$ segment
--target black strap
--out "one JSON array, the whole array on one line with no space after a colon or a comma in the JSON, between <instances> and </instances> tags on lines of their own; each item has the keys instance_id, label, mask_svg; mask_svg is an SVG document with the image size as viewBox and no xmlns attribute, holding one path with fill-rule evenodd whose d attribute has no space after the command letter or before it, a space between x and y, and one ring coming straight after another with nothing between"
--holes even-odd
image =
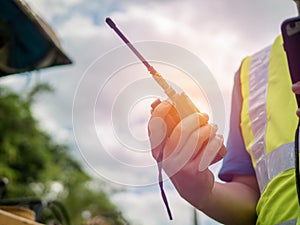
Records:
<instances>
[{"instance_id":1,"label":"black strap","mask_svg":"<svg viewBox=\"0 0 300 225\"><path fill-rule=\"evenodd\" d=\"M163 149L164 148L160 149L160 153L159 153L157 161L158 171L158 178L160 190L163 201L167 210L168 215L170 220L173 220L172 214L168 203L167 197L164 190L163 186L162 169L163 153Z\"/></svg>"}]
</instances>

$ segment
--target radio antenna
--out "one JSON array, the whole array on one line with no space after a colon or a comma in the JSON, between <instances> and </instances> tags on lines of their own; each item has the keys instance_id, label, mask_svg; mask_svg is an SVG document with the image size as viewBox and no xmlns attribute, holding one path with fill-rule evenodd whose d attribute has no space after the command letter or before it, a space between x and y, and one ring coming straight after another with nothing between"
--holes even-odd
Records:
<instances>
[{"instance_id":1,"label":"radio antenna","mask_svg":"<svg viewBox=\"0 0 300 225\"><path fill-rule=\"evenodd\" d=\"M126 44L132 51L140 60L146 67L151 74L155 80L162 88L166 94L171 100L175 99L177 95L175 91L165 80L145 59L140 53L131 43L117 27L115 23L110 19L112 18L106 17L106 22L118 35ZM165 204L170 220L171 220L173 219L172 215L167 199L165 192L163 188L162 169L161 163L162 162L158 163L159 173L159 185L161 192L162 198ZM159 157L162 161L162 150Z\"/></svg>"},{"instance_id":2,"label":"radio antenna","mask_svg":"<svg viewBox=\"0 0 300 225\"><path fill-rule=\"evenodd\" d=\"M170 99L173 99L176 93L175 91L166 81L154 68L154 67L149 64L148 62L141 54L131 43L119 29L116 25L112 20L111 18L107 17L105 21L118 35L123 41L132 51L140 60L146 67L155 80L162 88L166 94Z\"/></svg>"}]
</instances>

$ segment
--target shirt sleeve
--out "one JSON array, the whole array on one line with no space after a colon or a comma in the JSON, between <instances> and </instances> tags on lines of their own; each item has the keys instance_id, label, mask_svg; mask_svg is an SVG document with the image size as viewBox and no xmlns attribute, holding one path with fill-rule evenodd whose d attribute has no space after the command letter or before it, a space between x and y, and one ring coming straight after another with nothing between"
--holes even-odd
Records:
<instances>
[{"instance_id":1,"label":"shirt sleeve","mask_svg":"<svg viewBox=\"0 0 300 225\"><path fill-rule=\"evenodd\" d=\"M230 120L230 126L229 135L227 141L227 152L223 160L223 164L221 169L219 173L219 178L224 181L228 182L232 180L233 175L255 175L255 171L252 165L250 156L246 150L244 142L242 137L240 125L241 116L240 115L242 104L242 99L240 87L240 82L239 71L235 76L234 81L234 85L232 95L231 111Z\"/></svg>"}]
</instances>

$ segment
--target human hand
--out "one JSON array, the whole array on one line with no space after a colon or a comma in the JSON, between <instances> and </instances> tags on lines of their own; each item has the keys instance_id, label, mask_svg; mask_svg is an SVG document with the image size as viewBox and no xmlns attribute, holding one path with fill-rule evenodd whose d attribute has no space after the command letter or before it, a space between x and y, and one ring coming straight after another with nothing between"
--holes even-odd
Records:
<instances>
[{"instance_id":1,"label":"human hand","mask_svg":"<svg viewBox=\"0 0 300 225\"><path fill-rule=\"evenodd\" d=\"M168 159L170 155L172 155L182 161L199 153L204 149L206 150L201 153L201 159L199 162L199 170L202 171L208 167L209 165L218 161L224 157L226 150L223 144L223 137L220 135L216 135L217 126L213 124L203 124L203 114L199 113L194 113L180 121L180 119L173 105L167 101L160 102L160 100L156 100L152 105L152 115L148 127L149 134L152 150L153 157L157 160L160 152L164 149L164 159ZM182 148L189 149L185 151L181 151ZM175 158L171 159L174 163Z\"/></svg>"},{"instance_id":2,"label":"human hand","mask_svg":"<svg viewBox=\"0 0 300 225\"><path fill-rule=\"evenodd\" d=\"M223 144L223 137L216 134L217 126L213 124L207 124L203 125L202 120L204 116L199 113L195 113L188 116L180 121L180 119L174 107L169 102L164 101L155 106L150 119L148 127L153 157L160 163L180 194L192 204L196 204L201 196L205 197L212 187L213 174L206 168L211 164L221 159L225 154L226 150ZM199 192L199 187L201 187L202 196ZM163 157L160 156L163 150Z\"/></svg>"},{"instance_id":3,"label":"human hand","mask_svg":"<svg viewBox=\"0 0 300 225\"><path fill-rule=\"evenodd\" d=\"M297 82L292 85L292 91L296 94L300 94L300 81ZM298 108L296 112L297 116L300 117L300 108Z\"/></svg>"}]
</instances>

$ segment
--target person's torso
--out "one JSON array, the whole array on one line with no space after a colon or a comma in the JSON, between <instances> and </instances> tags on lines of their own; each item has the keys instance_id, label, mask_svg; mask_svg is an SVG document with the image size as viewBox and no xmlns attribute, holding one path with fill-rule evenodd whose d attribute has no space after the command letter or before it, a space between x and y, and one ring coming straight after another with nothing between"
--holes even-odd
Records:
<instances>
[{"instance_id":1,"label":"person's torso","mask_svg":"<svg viewBox=\"0 0 300 225\"><path fill-rule=\"evenodd\" d=\"M297 107L295 97L291 89L291 81L289 75L286 57L282 45L282 38L278 37L273 45L244 60L240 70L240 79L242 99L241 122L241 129L246 148L251 156L252 162L255 169L261 193L261 197L258 203L257 208L258 217L257 224L266 225L277 224L281 222L296 219L299 214L294 173L294 136L297 125L297 120L296 111ZM296 224L295 220L294 222L286 224Z\"/></svg>"}]
</instances>

